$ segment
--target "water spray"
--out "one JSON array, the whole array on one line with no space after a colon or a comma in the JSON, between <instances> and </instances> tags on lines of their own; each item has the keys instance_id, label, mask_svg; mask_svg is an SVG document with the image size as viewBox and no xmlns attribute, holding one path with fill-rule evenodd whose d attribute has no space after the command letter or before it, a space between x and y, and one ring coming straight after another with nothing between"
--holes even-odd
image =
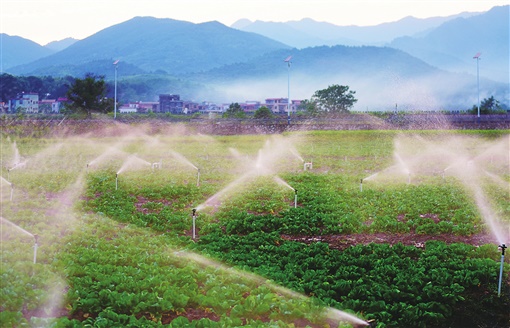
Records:
<instances>
[{"instance_id":1,"label":"water spray","mask_svg":"<svg viewBox=\"0 0 510 328\"><path fill-rule=\"evenodd\" d=\"M294 208L297 208L297 198L298 190L296 189L294 189L295 195L294 204Z\"/></svg>"},{"instance_id":2,"label":"water spray","mask_svg":"<svg viewBox=\"0 0 510 328\"><path fill-rule=\"evenodd\" d=\"M37 256L38 240L39 236L36 234L32 235L34 236L34 252L33 263L36 264Z\"/></svg>"},{"instance_id":3,"label":"water spray","mask_svg":"<svg viewBox=\"0 0 510 328\"><path fill-rule=\"evenodd\" d=\"M498 246L498 249L501 250L501 261L499 278L498 287L498 297L500 296L501 292L502 278L503 274L504 260L505 249L507 248L505 244L502 244Z\"/></svg>"},{"instance_id":4,"label":"water spray","mask_svg":"<svg viewBox=\"0 0 510 328\"><path fill-rule=\"evenodd\" d=\"M4 223L8 224L13 227L20 232L31 237L33 237L35 242L34 247L34 256L33 260L34 264L36 263L37 253L38 243L37 245L38 239L38 235L34 234L33 234L24 229L18 225L2 217L0 217L0 223Z\"/></svg>"},{"instance_id":5,"label":"water spray","mask_svg":"<svg viewBox=\"0 0 510 328\"><path fill-rule=\"evenodd\" d=\"M118 173L116 173L115 184L115 190L118 190Z\"/></svg>"},{"instance_id":6,"label":"water spray","mask_svg":"<svg viewBox=\"0 0 510 328\"><path fill-rule=\"evenodd\" d=\"M195 240L196 236L196 208L192 209L192 239Z\"/></svg>"}]
</instances>

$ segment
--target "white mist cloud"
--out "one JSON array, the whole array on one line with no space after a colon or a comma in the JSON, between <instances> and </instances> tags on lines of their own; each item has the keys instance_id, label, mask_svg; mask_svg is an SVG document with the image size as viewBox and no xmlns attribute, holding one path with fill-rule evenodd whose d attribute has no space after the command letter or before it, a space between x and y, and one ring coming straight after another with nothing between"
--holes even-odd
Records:
<instances>
[{"instance_id":1,"label":"white mist cloud","mask_svg":"<svg viewBox=\"0 0 510 328\"><path fill-rule=\"evenodd\" d=\"M384 111L396 109L400 110L429 111L437 111L446 109L467 110L477 103L477 94L476 81L469 75L446 74L440 71L436 74L410 78L395 74L381 73L370 76L339 74L318 77L302 74L292 74L290 82L290 98L294 100L310 99L317 90L324 89L333 84L346 85L354 92L358 102L353 106L353 111ZM219 102L227 103L254 100L263 102L268 98L287 98L287 77L280 76L275 78L237 80L227 84L215 85L215 93L207 95L207 99L214 99ZM480 100L490 96L487 91L480 93ZM498 97L504 100L505 95Z\"/></svg>"}]
</instances>

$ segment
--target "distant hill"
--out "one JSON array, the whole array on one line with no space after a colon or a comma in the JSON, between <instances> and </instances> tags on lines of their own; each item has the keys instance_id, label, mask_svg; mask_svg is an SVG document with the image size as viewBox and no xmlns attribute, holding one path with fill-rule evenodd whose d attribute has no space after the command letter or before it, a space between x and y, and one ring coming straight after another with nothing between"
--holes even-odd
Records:
<instances>
[{"instance_id":1,"label":"distant hill","mask_svg":"<svg viewBox=\"0 0 510 328\"><path fill-rule=\"evenodd\" d=\"M240 20L231 25L231 27L241 30L260 34L273 39L297 48L302 48L325 45L331 46L336 45L382 45L391 41L396 38L404 36L411 36L424 33L438 26L447 21L460 17L469 17L478 13L461 13L461 14L445 17L437 17L422 19L411 17L407 17L395 22L385 23L373 26L340 26L324 22L318 22L308 18L303 19L299 21L291 21L283 23L269 22L259 21L251 22L245 19Z\"/></svg>"},{"instance_id":2,"label":"distant hill","mask_svg":"<svg viewBox=\"0 0 510 328\"><path fill-rule=\"evenodd\" d=\"M77 39L71 38L64 38L66 39L51 42L45 45L45 47L54 51L55 52L61 51L62 50L68 47L78 41Z\"/></svg>"},{"instance_id":3,"label":"distant hill","mask_svg":"<svg viewBox=\"0 0 510 328\"><path fill-rule=\"evenodd\" d=\"M105 29L85 39L78 41L67 48L59 52L26 65L15 67L8 73L19 74L28 74L35 72L41 74L50 69L55 75L58 66L75 66L84 65L89 62L107 60L112 61L117 60L137 67L141 70L147 72L166 72L174 75L203 71L228 64L245 61L268 52L289 47L281 43L256 34L235 30L216 22L197 24L169 19L161 19L150 17L137 17ZM110 75L113 69L101 72L92 72L97 74Z\"/></svg>"},{"instance_id":4,"label":"distant hill","mask_svg":"<svg viewBox=\"0 0 510 328\"><path fill-rule=\"evenodd\" d=\"M446 22L422 37L404 37L395 39L389 46L400 49L437 67L454 72L466 72L476 75L476 64L472 56L481 51L480 75L487 78L509 83L509 63L510 53L509 49L510 37L510 6L498 6L485 13L467 18L459 18Z\"/></svg>"},{"instance_id":5,"label":"distant hill","mask_svg":"<svg viewBox=\"0 0 510 328\"><path fill-rule=\"evenodd\" d=\"M2 46L2 61L1 63L3 71L9 70L12 67L31 62L54 53L55 51L42 46L35 42L18 36L11 36L4 33L0 33L0 39Z\"/></svg>"}]
</instances>

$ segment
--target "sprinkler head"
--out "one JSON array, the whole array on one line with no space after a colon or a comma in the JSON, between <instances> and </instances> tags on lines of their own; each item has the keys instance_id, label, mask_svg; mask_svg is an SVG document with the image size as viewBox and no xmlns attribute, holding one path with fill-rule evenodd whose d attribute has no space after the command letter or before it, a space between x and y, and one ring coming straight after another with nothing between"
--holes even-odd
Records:
<instances>
[{"instance_id":1,"label":"sprinkler head","mask_svg":"<svg viewBox=\"0 0 510 328\"><path fill-rule=\"evenodd\" d=\"M196 208L192 209L192 215L195 216L196 214L196 209L194 209Z\"/></svg>"},{"instance_id":2,"label":"sprinkler head","mask_svg":"<svg viewBox=\"0 0 510 328\"><path fill-rule=\"evenodd\" d=\"M294 189L296 196L298 192L298 191L296 188L295 191Z\"/></svg>"},{"instance_id":3,"label":"sprinkler head","mask_svg":"<svg viewBox=\"0 0 510 328\"><path fill-rule=\"evenodd\" d=\"M505 253L505 249L508 247L504 244L502 244L498 246L498 249L501 250L503 257Z\"/></svg>"},{"instance_id":4,"label":"sprinkler head","mask_svg":"<svg viewBox=\"0 0 510 328\"><path fill-rule=\"evenodd\" d=\"M39 237L37 234L32 235L34 236L35 242L37 244Z\"/></svg>"},{"instance_id":5,"label":"sprinkler head","mask_svg":"<svg viewBox=\"0 0 510 328\"><path fill-rule=\"evenodd\" d=\"M363 183L363 179L360 179L360 183L362 184Z\"/></svg>"},{"instance_id":6,"label":"sprinkler head","mask_svg":"<svg viewBox=\"0 0 510 328\"><path fill-rule=\"evenodd\" d=\"M116 178L118 178L118 173L116 173Z\"/></svg>"}]
</instances>

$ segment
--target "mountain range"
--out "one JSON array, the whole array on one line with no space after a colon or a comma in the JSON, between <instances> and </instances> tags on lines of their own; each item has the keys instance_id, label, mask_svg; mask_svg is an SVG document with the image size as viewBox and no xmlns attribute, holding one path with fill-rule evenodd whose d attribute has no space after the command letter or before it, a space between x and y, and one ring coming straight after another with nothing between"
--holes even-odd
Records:
<instances>
[{"instance_id":1,"label":"mountain range","mask_svg":"<svg viewBox=\"0 0 510 328\"><path fill-rule=\"evenodd\" d=\"M230 102L273 97L286 97L288 84L292 88L291 99L308 99L314 92L331 84L345 84L357 91L359 109L371 109L378 106L388 107L397 105L425 109L470 106L476 102L476 65L472 58L477 51L482 53L480 64L481 96L493 95L504 104L509 103L508 74L509 6L500 6L483 13L463 13L455 16L424 19L406 18L399 21L370 27L338 26L306 19L296 22L279 23L239 21L229 27L217 22L197 24L177 20L148 17L138 17L102 30L82 40L64 40L43 46L19 37L2 34L2 71L14 75L59 76L70 75L78 77L90 72L113 80L113 60L119 60L119 93L122 100L122 85L143 84L153 85L158 81L157 92L181 94L189 99ZM124 94L126 100L155 100L141 99L132 89ZM290 55L292 60L290 69L282 60ZM151 97L148 91L143 97Z\"/></svg>"},{"instance_id":2,"label":"mountain range","mask_svg":"<svg viewBox=\"0 0 510 328\"><path fill-rule=\"evenodd\" d=\"M340 26L325 22L318 22L308 18L303 19L299 21L279 22L250 21L246 19L241 19L231 25L231 27L250 32L257 33L297 48L302 48L325 45L333 46L341 44L351 46L369 45L382 46L392 41L393 39L404 36L420 36L448 21L458 18L467 18L481 13L466 13L445 17L433 17L425 19L421 19L409 16L395 22L385 23L372 26Z\"/></svg>"}]
</instances>

